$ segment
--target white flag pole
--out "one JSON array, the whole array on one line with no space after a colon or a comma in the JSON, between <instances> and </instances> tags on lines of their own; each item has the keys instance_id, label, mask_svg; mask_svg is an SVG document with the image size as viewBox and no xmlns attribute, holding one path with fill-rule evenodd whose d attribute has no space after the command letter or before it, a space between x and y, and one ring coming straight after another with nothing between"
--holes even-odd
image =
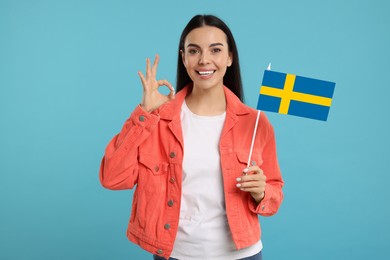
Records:
<instances>
[{"instance_id":1,"label":"white flag pole","mask_svg":"<svg viewBox=\"0 0 390 260\"><path fill-rule=\"evenodd\" d=\"M259 110L258 110L255 126L252 139L249 155L247 165L248 168L250 165L251 158L254 144L256 134L257 130L258 123L261 111Z\"/></svg>"},{"instance_id":2,"label":"white flag pole","mask_svg":"<svg viewBox=\"0 0 390 260\"><path fill-rule=\"evenodd\" d=\"M258 123L261 111L259 110L258 110L255 126L253 134L252 139L249 155L247 165L248 168L250 165L253 149L255 138L257 130ZM270 62L267 68L267 70L271 70L271 64Z\"/></svg>"}]
</instances>

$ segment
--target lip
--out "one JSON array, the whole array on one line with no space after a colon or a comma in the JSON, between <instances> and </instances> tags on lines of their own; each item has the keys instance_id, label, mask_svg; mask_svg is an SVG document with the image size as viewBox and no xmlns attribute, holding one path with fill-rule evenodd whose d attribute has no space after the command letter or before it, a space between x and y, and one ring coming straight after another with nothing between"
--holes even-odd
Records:
<instances>
[{"instance_id":1,"label":"lip","mask_svg":"<svg viewBox=\"0 0 390 260\"><path fill-rule=\"evenodd\" d=\"M196 70L196 72L200 78L205 79L211 78L214 74L216 70L210 70L212 69L208 70L203 69L201 70Z\"/></svg>"}]
</instances>

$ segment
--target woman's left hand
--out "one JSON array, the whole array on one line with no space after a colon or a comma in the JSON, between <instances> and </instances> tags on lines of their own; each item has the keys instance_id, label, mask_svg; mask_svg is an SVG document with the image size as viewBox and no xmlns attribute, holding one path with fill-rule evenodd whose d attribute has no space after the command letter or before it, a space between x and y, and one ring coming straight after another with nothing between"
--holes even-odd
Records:
<instances>
[{"instance_id":1,"label":"woman's left hand","mask_svg":"<svg viewBox=\"0 0 390 260\"><path fill-rule=\"evenodd\" d=\"M247 174L236 179L237 181L236 187L240 189L240 190L246 192L250 192L251 195L258 204L263 199L265 195L266 177L261 169L256 165L255 166L251 166L243 170L244 174Z\"/></svg>"}]
</instances>

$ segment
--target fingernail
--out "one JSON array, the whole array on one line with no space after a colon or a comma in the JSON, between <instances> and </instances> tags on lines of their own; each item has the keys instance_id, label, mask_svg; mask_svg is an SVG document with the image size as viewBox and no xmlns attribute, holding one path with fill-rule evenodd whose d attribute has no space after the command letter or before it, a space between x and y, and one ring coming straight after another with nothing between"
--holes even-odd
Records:
<instances>
[{"instance_id":1,"label":"fingernail","mask_svg":"<svg viewBox=\"0 0 390 260\"><path fill-rule=\"evenodd\" d=\"M236 181L239 182L241 181L241 178L236 178Z\"/></svg>"},{"instance_id":2,"label":"fingernail","mask_svg":"<svg viewBox=\"0 0 390 260\"><path fill-rule=\"evenodd\" d=\"M250 170L247 168L246 168L242 171L245 173L246 173Z\"/></svg>"},{"instance_id":3,"label":"fingernail","mask_svg":"<svg viewBox=\"0 0 390 260\"><path fill-rule=\"evenodd\" d=\"M237 185L236 183L236 187L241 187L241 184L238 183Z\"/></svg>"}]
</instances>

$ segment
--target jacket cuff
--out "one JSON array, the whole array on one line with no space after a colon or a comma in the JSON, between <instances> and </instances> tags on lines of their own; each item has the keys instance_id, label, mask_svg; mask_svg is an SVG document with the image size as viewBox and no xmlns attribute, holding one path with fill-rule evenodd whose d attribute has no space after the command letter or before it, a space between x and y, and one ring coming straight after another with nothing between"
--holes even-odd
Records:
<instances>
[{"instance_id":1,"label":"jacket cuff","mask_svg":"<svg viewBox=\"0 0 390 260\"><path fill-rule=\"evenodd\" d=\"M134 109L129 119L135 124L133 125L137 125L148 130L152 130L157 124L159 121L159 115L155 112L148 112L145 110L139 105Z\"/></svg>"},{"instance_id":2,"label":"jacket cuff","mask_svg":"<svg viewBox=\"0 0 390 260\"><path fill-rule=\"evenodd\" d=\"M264 195L263 199L257 204L255 200L254 200L252 196L249 196L249 208L253 213L262 215L262 214L267 212L267 207L270 200L270 195L271 197L269 190L267 193L267 188L269 184L266 184Z\"/></svg>"}]
</instances>

